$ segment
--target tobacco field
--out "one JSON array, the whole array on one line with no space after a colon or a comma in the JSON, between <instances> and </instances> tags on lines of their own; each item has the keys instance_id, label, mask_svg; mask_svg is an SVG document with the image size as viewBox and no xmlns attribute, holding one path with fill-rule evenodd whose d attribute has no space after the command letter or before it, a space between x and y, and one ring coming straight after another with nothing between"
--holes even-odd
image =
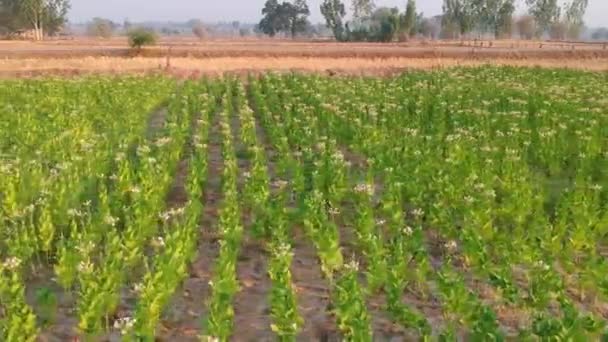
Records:
<instances>
[{"instance_id":1,"label":"tobacco field","mask_svg":"<svg viewBox=\"0 0 608 342\"><path fill-rule=\"evenodd\" d=\"M97 77L0 81L0 341L376 341L600 341L608 336L608 73L504 67L479 67L412 72L388 78L280 74L181 81L162 77Z\"/></svg>"}]
</instances>

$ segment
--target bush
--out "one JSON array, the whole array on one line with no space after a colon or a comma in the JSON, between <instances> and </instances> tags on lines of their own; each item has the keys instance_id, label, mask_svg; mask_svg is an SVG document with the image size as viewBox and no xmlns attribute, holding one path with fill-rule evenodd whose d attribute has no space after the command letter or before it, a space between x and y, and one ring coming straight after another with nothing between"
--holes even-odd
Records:
<instances>
[{"instance_id":1,"label":"bush","mask_svg":"<svg viewBox=\"0 0 608 342\"><path fill-rule=\"evenodd\" d=\"M157 36L155 32L149 29L139 28L132 30L128 33L129 43L131 47L136 49L140 49L144 46L149 45L154 45L157 40Z\"/></svg>"},{"instance_id":2,"label":"bush","mask_svg":"<svg viewBox=\"0 0 608 342\"><path fill-rule=\"evenodd\" d=\"M192 31L193 33L198 39L203 40L205 39L207 35L207 31L205 27L202 23L198 23L192 27Z\"/></svg>"},{"instance_id":3,"label":"bush","mask_svg":"<svg viewBox=\"0 0 608 342\"><path fill-rule=\"evenodd\" d=\"M111 21L107 19L99 18L94 18L87 28L87 32L89 36L102 38L107 39L111 38L113 34L116 25Z\"/></svg>"}]
</instances>

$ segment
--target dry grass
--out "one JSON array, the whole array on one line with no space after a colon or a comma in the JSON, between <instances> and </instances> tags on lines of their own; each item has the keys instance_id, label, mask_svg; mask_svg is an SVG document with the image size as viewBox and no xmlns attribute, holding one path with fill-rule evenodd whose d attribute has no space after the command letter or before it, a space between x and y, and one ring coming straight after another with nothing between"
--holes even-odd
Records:
<instances>
[{"instance_id":1,"label":"dry grass","mask_svg":"<svg viewBox=\"0 0 608 342\"><path fill-rule=\"evenodd\" d=\"M377 59L349 58L302 58L294 57L274 58L228 57L203 59L191 58L175 58L171 60L171 67L178 70L211 74L239 71L294 70L313 72L328 71L351 73L388 70L393 69L425 69L460 66L477 66L486 64L552 68L567 68L594 71L608 71L608 58L604 59L581 60L573 59L540 59L536 60L492 59L482 59L478 60L468 59L442 58L399 58ZM147 58L87 57L68 59L8 59L0 60L0 73L7 74L25 72L64 71L102 73L144 72L164 69L166 64L166 58Z\"/></svg>"},{"instance_id":2,"label":"dry grass","mask_svg":"<svg viewBox=\"0 0 608 342\"><path fill-rule=\"evenodd\" d=\"M157 46L147 48L140 53L149 58L160 58L170 53L173 57L190 58L232 58L236 57L261 58L271 57L328 58L507 58L517 59L536 58L608 58L608 47L604 44L526 41L512 40L478 41L445 40L437 41L427 41L417 40L400 43L340 43L324 40L313 41L309 40L252 39L228 39L201 41L185 37L163 38ZM27 58L46 59L98 57L130 57L133 52L129 49L125 37L116 37L108 40L79 38L72 40L63 40L35 42L19 41L0 41L0 58L19 59Z\"/></svg>"}]
</instances>

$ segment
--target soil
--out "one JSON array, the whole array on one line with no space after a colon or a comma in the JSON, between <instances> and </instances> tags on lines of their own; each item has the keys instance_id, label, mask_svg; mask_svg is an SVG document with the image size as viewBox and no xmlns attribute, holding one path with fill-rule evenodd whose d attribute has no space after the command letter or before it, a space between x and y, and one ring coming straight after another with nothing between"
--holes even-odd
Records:
<instances>
[{"instance_id":1,"label":"soil","mask_svg":"<svg viewBox=\"0 0 608 342\"><path fill-rule=\"evenodd\" d=\"M77 39L72 41L20 42L1 42L0 58L27 58L46 59L96 57L167 57L211 58L232 57L260 57L264 58L295 57L364 58L394 58L398 57L417 58L570 58L589 58L608 57L608 49L605 44L578 42L545 42L510 40L482 41L439 40L435 41L413 41L405 43L341 43L326 41L299 41L271 39L202 41L178 39L165 39L160 41L158 46L145 48L140 53L134 53L122 38L108 41Z\"/></svg>"}]
</instances>

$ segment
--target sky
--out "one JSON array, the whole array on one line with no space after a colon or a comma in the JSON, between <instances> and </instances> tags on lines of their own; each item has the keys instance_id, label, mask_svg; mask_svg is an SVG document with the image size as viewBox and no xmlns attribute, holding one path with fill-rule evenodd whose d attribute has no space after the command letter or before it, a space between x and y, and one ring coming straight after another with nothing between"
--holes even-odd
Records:
<instances>
[{"instance_id":1,"label":"sky","mask_svg":"<svg viewBox=\"0 0 608 342\"><path fill-rule=\"evenodd\" d=\"M266 0L136 0L71 0L72 8L69 19L73 22L84 22L96 16L102 17L121 22L126 18L132 21L184 21L195 18L208 22L231 21L235 20L252 23L259 22L261 9ZM589 5L585 19L589 27L608 26L608 0L589 0ZM422 11L428 16L441 14L441 8L442 0L417 0L418 11ZM322 0L307 0L311 11L311 22L321 22L323 19L320 13L319 6ZM397 6L403 9L407 0L375 0L377 6ZM345 0L345 4L351 2L349 0ZM519 11L523 10L520 5Z\"/></svg>"}]
</instances>

